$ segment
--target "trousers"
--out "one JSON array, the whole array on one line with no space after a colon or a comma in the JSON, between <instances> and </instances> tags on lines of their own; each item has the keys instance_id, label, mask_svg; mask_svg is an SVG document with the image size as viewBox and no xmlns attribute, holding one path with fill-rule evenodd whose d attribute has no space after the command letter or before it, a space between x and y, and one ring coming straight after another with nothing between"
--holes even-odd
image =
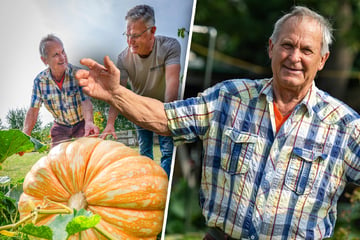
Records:
<instances>
[{"instance_id":1,"label":"trousers","mask_svg":"<svg viewBox=\"0 0 360 240\"><path fill-rule=\"evenodd\" d=\"M168 176L169 177L171 169L172 159L174 147L174 145L172 137L159 135L158 137L160 148L161 155L160 164L163 169L164 169ZM154 159L153 154L153 141L154 133L151 131L145 129L138 126L136 126L137 134L138 135L139 149L141 155L146 156L152 159Z\"/></svg>"}]
</instances>

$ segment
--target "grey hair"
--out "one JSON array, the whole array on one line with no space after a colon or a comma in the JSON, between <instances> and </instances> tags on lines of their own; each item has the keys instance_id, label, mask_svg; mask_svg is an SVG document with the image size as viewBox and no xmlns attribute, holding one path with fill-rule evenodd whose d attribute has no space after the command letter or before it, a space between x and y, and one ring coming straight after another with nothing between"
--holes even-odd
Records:
<instances>
[{"instance_id":1,"label":"grey hair","mask_svg":"<svg viewBox=\"0 0 360 240\"><path fill-rule=\"evenodd\" d=\"M154 26L155 24L155 19L154 10L151 6L145 5L137 5L128 11L126 16L125 19L127 21L136 21L142 19L145 24L148 27Z\"/></svg>"},{"instance_id":2,"label":"grey hair","mask_svg":"<svg viewBox=\"0 0 360 240\"><path fill-rule=\"evenodd\" d=\"M303 17L309 17L317 21L319 24L322 31L322 40L321 55L323 56L327 53L329 52L329 46L331 45L333 38L333 33L332 35L333 30L331 25L329 21L319 14L313 11L306 7L300 6L295 6L290 13L288 13L284 15L279 19L277 21L274 26L274 29L272 34L270 37L271 41L275 43L278 39L281 30L285 22L292 17L302 18Z\"/></svg>"},{"instance_id":3,"label":"grey hair","mask_svg":"<svg viewBox=\"0 0 360 240\"><path fill-rule=\"evenodd\" d=\"M40 55L45 58L47 57L47 51L46 47L47 43L53 41L53 42L57 42L61 44L63 46L61 39L56 36L52 34L48 34L48 35L41 39L39 47Z\"/></svg>"}]
</instances>

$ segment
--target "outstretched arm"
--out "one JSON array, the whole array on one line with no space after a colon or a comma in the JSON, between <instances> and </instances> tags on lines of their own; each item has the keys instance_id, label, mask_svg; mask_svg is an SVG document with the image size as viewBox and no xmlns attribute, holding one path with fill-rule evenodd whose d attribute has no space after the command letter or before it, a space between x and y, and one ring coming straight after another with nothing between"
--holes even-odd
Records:
<instances>
[{"instance_id":1,"label":"outstretched arm","mask_svg":"<svg viewBox=\"0 0 360 240\"><path fill-rule=\"evenodd\" d=\"M78 70L76 74L80 86L83 86L83 91L90 96L107 102L114 107L124 116L135 124L152 131L160 135L171 135L167 125L167 118L165 112L163 103L155 99L142 96L136 94L119 84L118 79L120 79L120 72L107 55L104 59L104 66L91 59L82 59L81 63L89 68L89 70Z\"/></svg>"}]
</instances>

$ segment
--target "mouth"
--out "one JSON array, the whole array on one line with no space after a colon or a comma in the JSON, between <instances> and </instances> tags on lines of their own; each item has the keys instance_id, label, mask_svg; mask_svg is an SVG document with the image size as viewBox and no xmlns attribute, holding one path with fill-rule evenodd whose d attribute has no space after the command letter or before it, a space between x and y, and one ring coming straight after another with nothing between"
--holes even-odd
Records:
<instances>
[{"instance_id":1,"label":"mouth","mask_svg":"<svg viewBox=\"0 0 360 240\"><path fill-rule=\"evenodd\" d=\"M299 68L294 68L286 66L283 66L286 71L290 73L297 74L302 73L303 71L303 69Z\"/></svg>"}]
</instances>

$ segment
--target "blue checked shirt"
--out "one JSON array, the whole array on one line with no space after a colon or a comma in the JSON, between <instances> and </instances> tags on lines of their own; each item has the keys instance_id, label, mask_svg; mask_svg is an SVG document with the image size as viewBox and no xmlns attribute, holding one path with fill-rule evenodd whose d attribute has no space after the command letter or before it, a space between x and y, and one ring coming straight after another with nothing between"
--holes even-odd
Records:
<instances>
[{"instance_id":1,"label":"blue checked shirt","mask_svg":"<svg viewBox=\"0 0 360 240\"><path fill-rule=\"evenodd\" d=\"M304 99L296 107L277 134L273 106L272 79L261 80L231 80L223 82L207 90L196 98L165 104L169 127L177 144L181 142L191 142L199 139L203 140L204 154L200 194L200 203L208 226L217 227L234 238L263 239L318 239L330 237L334 229L337 213L337 202L347 182L360 183L360 124L359 115L343 103L333 98L313 85Z\"/></svg>"},{"instance_id":2,"label":"blue checked shirt","mask_svg":"<svg viewBox=\"0 0 360 240\"><path fill-rule=\"evenodd\" d=\"M75 73L79 68L68 63L68 67L65 73L64 80L61 91L60 89L52 78L49 67L37 75L34 81L31 102L31 107L39 108L43 102L46 108L52 115L57 123L64 125L70 126L75 124L84 119L81 108L81 101L85 101L88 97L84 94L79 86L77 81L75 78Z\"/></svg>"}]
</instances>

